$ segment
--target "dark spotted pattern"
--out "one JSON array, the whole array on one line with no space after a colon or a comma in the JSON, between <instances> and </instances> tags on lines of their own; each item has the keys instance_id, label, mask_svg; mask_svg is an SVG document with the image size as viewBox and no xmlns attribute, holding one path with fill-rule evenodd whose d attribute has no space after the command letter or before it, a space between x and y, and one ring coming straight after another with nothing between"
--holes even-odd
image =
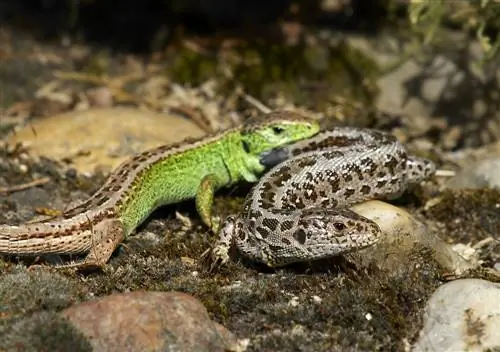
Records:
<instances>
[{"instance_id":1,"label":"dark spotted pattern","mask_svg":"<svg viewBox=\"0 0 500 352\"><path fill-rule=\"evenodd\" d=\"M292 221L285 220L280 223L280 231L286 231L292 229L294 224Z\"/></svg>"},{"instance_id":2,"label":"dark spotted pattern","mask_svg":"<svg viewBox=\"0 0 500 352\"><path fill-rule=\"evenodd\" d=\"M279 224L279 222L277 219L273 218L264 218L262 222L263 226L264 226L267 228L272 231L275 231Z\"/></svg>"},{"instance_id":3,"label":"dark spotted pattern","mask_svg":"<svg viewBox=\"0 0 500 352\"><path fill-rule=\"evenodd\" d=\"M380 230L375 223L346 209L350 205L373 198L392 198L401 194L408 186L422 181L434 173L434 165L429 161L408 156L406 150L393 136L377 131L348 128L339 128L319 134L309 140L294 143L282 152L291 158L275 167L259 181L247 198L241 215L232 219L232 223L223 227L219 244L223 245L233 238L241 252L252 259L276 266L298 261L306 261L342 253L373 244L377 241ZM238 231L246 233L246 239L242 242Z\"/></svg>"},{"instance_id":4,"label":"dark spotted pattern","mask_svg":"<svg viewBox=\"0 0 500 352\"><path fill-rule=\"evenodd\" d=\"M371 192L371 187L367 185L363 185L360 189L360 192L364 195L369 195Z\"/></svg>"},{"instance_id":5,"label":"dark spotted pattern","mask_svg":"<svg viewBox=\"0 0 500 352\"><path fill-rule=\"evenodd\" d=\"M298 144L292 151L293 156L299 155L307 152L325 149L332 147L336 148L341 147L346 147L351 145L363 143L364 141L361 136L350 138L346 136L326 136L325 138L321 138L314 141L306 142L304 146Z\"/></svg>"}]
</instances>

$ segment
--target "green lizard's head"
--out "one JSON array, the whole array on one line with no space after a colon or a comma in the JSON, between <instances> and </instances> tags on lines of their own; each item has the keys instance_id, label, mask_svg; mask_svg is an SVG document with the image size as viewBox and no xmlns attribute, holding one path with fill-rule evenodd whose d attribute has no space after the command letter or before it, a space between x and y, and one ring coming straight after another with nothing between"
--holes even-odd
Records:
<instances>
[{"instance_id":1,"label":"green lizard's head","mask_svg":"<svg viewBox=\"0 0 500 352\"><path fill-rule=\"evenodd\" d=\"M259 116L261 117L248 119L245 123L241 132L243 143L247 153L257 156L276 148L307 138L311 137L318 133L320 128L318 122L303 116L299 114L287 111L279 111Z\"/></svg>"}]
</instances>

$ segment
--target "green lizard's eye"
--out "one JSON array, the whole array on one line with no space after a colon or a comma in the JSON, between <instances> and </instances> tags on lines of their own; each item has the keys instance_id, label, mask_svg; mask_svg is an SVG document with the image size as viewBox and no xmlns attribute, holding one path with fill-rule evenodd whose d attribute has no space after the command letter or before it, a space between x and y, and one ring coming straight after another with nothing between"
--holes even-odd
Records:
<instances>
[{"instance_id":1,"label":"green lizard's eye","mask_svg":"<svg viewBox=\"0 0 500 352\"><path fill-rule=\"evenodd\" d=\"M284 132L284 128L278 126L274 126L276 127L273 127L273 132L276 134L282 134L280 133Z\"/></svg>"}]
</instances>

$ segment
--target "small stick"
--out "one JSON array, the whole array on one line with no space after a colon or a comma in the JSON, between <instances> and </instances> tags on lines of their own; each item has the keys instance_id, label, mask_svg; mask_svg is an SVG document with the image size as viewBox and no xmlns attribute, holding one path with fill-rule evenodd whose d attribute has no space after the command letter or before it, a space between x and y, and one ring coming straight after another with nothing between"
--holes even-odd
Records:
<instances>
[{"instance_id":1,"label":"small stick","mask_svg":"<svg viewBox=\"0 0 500 352\"><path fill-rule=\"evenodd\" d=\"M249 95L244 93L242 95L245 100L263 113L267 113L271 112L271 109L266 106L255 98Z\"/></svg>"},{"instance_id":2,"label":"small stick","mask_svg":"<svg viewBox=\"0 0 500 352\"><path fill-rule=\"evenodd\" d=\"M44 177L39 179L26 183L10 187L8 187L0 188L0 194L6 194L23 190L48 183L51 179L48 177Z\"/></svg>"},{"instance_id":3,"label":"small stick","mask_svg":"<svg viewBox=\"0 0 500 352\"><path fill-rule=\"evenodd\" d=\"M439 169L435 171L435 176L440 177L454 177L456 175L455 171L449 170L443 170Z\"/></svg>"}]
</instances>

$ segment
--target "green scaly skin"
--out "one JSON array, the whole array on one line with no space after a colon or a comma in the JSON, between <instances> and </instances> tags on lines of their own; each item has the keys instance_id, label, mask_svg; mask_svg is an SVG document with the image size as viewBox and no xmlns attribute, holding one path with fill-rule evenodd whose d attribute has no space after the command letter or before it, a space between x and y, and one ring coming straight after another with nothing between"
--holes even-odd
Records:
<instances>
[{"instance_id":1,"label":"green scaly skin","mask_svg":"<svg viewBox=\"0 0 500 352\"><path fill-rule=\"evenodd\" d=\"M197 209L204 223L214 231L218 229L219 219L211 215L214 192L223 187L232 185L240 181L255 182L266 168L261 162L262 155L278 147L310 137L319 132L319 124L302 116L289 112L276 112L247 120L242 126L199 139L173 145L162 146L137 155L117 168L99 190L87 200L64 212L60 218L17 226L0 225L0 253L26 255L53 253L65 254L88 253L83 261L66 265L74 267L89 266L103 266L121 241L129 235L159 206L195 198Z\"/></svg>"}]
</instances>

